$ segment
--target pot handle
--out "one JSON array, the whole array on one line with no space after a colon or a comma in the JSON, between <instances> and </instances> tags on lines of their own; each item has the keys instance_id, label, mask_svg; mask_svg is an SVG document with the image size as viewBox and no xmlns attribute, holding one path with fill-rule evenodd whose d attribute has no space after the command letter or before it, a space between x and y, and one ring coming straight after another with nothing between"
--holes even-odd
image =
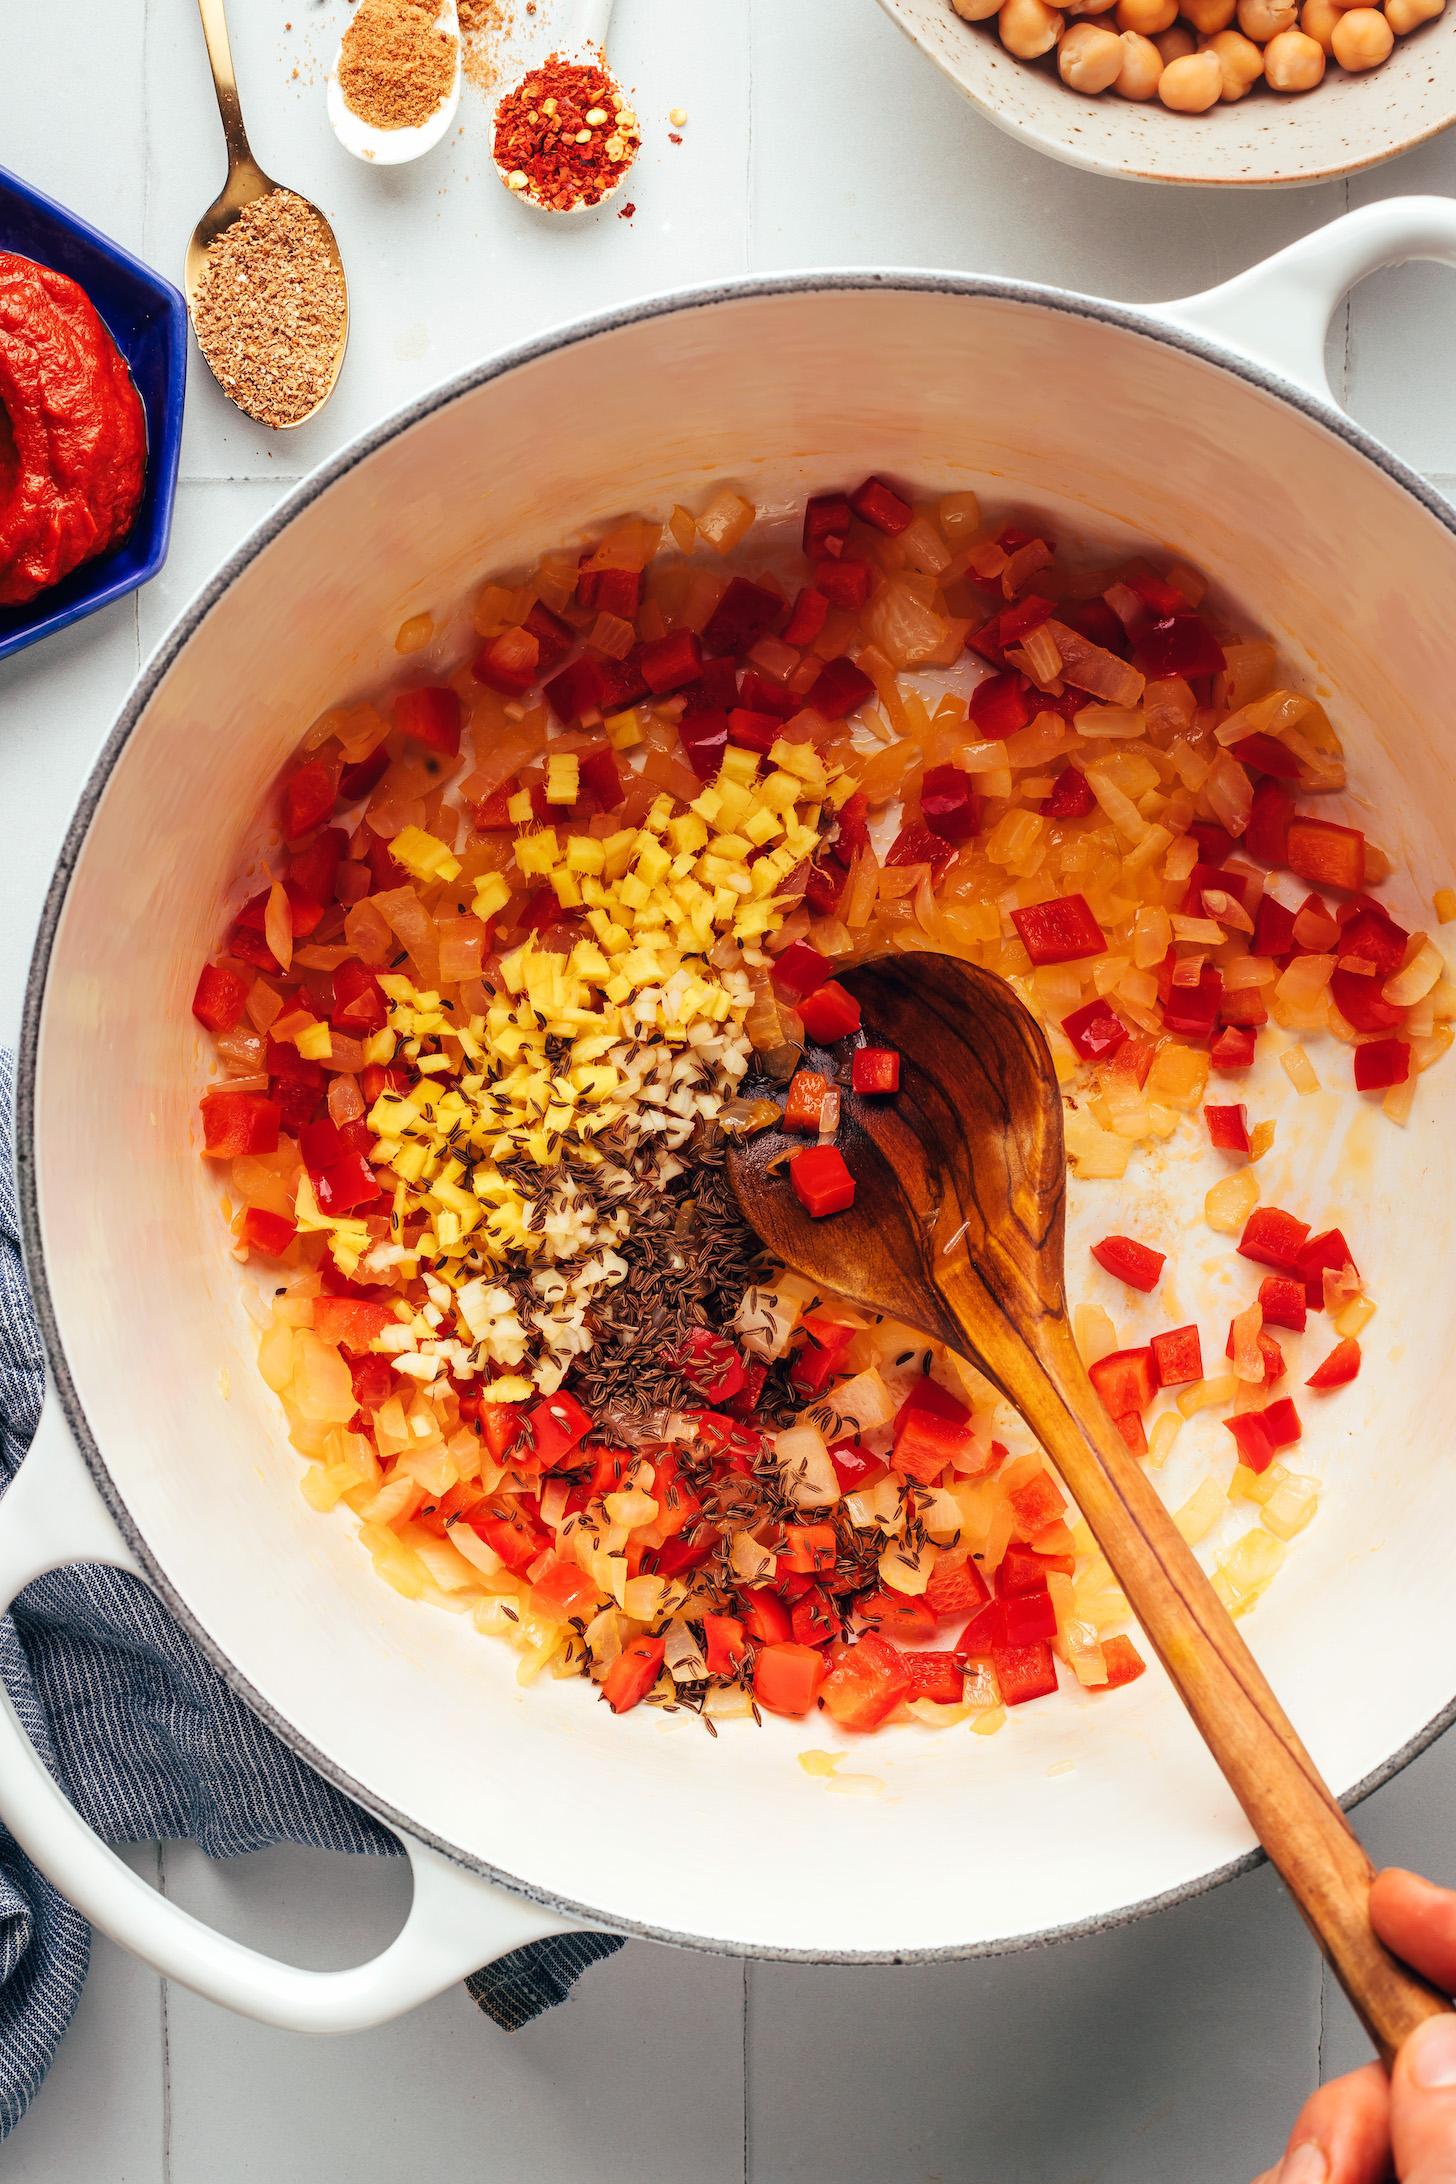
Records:
<instances>
[{"instance_id":1,"label":"pot handle","mask_svg":"<svg viewBox=\"0 0 1456 2184\"><path fill-rule=\"evenodd\" d=\"M1330 404L1338 406L1325 371L1324 354L1329 323L1347 289L1377 269L1425 258L1456 266L1456 200L1432 196L1406 196L1352 210L1220 286L1194 296L1151 307L1155 316L1177 328L1208 338L1286 376Z\"/></svg>"},{"instance_id":2,"label":"pot handle","mask_svg":"<svg viewBox=\"0 0 1456 2184\"><path fill-rule=\"evenodd\" d=\"M49 1772L0 1684L0 1817L36 1865L87 1919L162 1974L235 2011L293 2032L345 2033L384 2023L441 1992L483 1964L550 1935L586 1930L583 1925L500 1888L409 1836L399 1835L413 1873L413 1901L403 1929L379 1956L344 1971L316 1972L278 1961L217 1932L163 1896L125 1864L86 1824ZM146 1576L107 1509L52 1396L48 1396L32 1447L0 1503L0 1613L30 1581L65 1563L97 1562Z\"/></svg>"}]
</instances>

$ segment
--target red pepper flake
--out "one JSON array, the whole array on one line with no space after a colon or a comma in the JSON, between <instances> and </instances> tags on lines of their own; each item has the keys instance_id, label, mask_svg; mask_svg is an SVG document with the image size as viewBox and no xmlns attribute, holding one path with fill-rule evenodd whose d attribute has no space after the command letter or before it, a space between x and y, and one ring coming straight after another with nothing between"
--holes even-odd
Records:
<instances>
[{"instance_id":1,"label":"red pepper flake","mask_svg":"<svg viewBox=\"0 0 1456 2184\"><path fill-rule=\"evenodd\" d=\"M619 208L618 217L629 221L635 216L637 209L635 202L629 201Z\"/></svg>"},{"instance_id":2,"label":"red pepper flake","mask_svg":"<svg viewBox=\"0 0 1456 2184\"><path fill-rule=\"evenodd\" d=\"M553 54L501 100L496 119L493 156L509 188L554 211L598 204L624 177L641 143L637 118L614 79L603 67Z\"/></svg>"}]
</instances>

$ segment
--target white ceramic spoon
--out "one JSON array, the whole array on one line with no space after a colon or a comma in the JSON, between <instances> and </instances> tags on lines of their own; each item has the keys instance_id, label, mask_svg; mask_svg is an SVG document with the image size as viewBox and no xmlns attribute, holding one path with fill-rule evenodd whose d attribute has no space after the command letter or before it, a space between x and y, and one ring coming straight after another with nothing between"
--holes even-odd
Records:
<instances>
[{"instance_id":1,"label":"white ceramic spoon","mask_svg":"<svg viewBox=\"0 0 1456 2184\"><path fill-rule=\"evenodd\" d=\"M578 0L575 16L575 38L560 49L566 57L597 62L611 74L605 47L616 0ZM497 162L496 170L503 184L514 199L554 219L575 218L586 212L595 212L615 195L632 169L635 160L627 160L611 186L590 203L581 201L564 208L547 205L526 190L510 190L507 178L509 170ZM509 96L517 86L510 86L501 97Z\"/></svg>"},{"instance_id":2,"label":"white ceramic spoon","mask_svg":"<svg viewBox=\"0 0 1456 2184\"><path fill-rule=\"evenodd\" d=\"M365 121L346 104L339 78L339 56L337 51L327 79L326 101L329 120L342 146L357 158L378 165L404 164L422 156L438 143L454 121L460 100L463 66L457 0L441 0L435 26L452 36L455 44L455 69L448 92L426 121L415 127L381 129Z\"/></svg>"}]
</instances>

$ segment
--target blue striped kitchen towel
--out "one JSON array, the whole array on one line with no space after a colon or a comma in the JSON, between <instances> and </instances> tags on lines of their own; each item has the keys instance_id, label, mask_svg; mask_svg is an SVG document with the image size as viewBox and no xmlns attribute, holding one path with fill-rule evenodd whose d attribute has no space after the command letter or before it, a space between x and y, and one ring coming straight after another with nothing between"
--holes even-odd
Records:
<instances>
[{"instance_id":1,"label":"blue striped kitchen towel","mask_svg":"<svg viewBox=\"0 0 1456 2184\"><path fill-rule=\"evenodd\" d=\"M232 1855L283 1840L374 1855L398 1854L396 1839L309 1769L234 1696L147 1587L124 1571L74 1566L34 1583L0 1622L0 1673L26 1727L54 1774L92 1827L111 1843L192 1837L212 1856ZM14 2128L34 2096L73 2014L88 1967L90 1930L0 1827L0 2138ZM13 1064L0 1052L0 1489L13 1476L34 1433L42 1400L43 1360L20 1259L13 1161ZM480 2008L511 2031L564 2000L585 1968L621 1947L621 1937L576 1933L533 1944L476 1973L467 1984Z\"/></svg>"}]
</instances>

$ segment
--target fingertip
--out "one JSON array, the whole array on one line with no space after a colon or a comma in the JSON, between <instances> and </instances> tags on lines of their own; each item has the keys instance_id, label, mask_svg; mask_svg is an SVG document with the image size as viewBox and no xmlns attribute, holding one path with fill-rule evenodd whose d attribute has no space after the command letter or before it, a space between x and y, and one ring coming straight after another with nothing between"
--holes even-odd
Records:
<instances>
[{"instance_id":1,"label":"fingertip","mask_svg":"<svg viewBox=\"0 0 1456 2184\"><path fill-rule=\"evenodd\" d=\"M1456 1983L1456 1893L1403 1868L1389 1868L1376 1875L1370 1894L1370 1920L1381 1940L1394 1952L1448 1992Z\"/></svg>"}]
</instances>

